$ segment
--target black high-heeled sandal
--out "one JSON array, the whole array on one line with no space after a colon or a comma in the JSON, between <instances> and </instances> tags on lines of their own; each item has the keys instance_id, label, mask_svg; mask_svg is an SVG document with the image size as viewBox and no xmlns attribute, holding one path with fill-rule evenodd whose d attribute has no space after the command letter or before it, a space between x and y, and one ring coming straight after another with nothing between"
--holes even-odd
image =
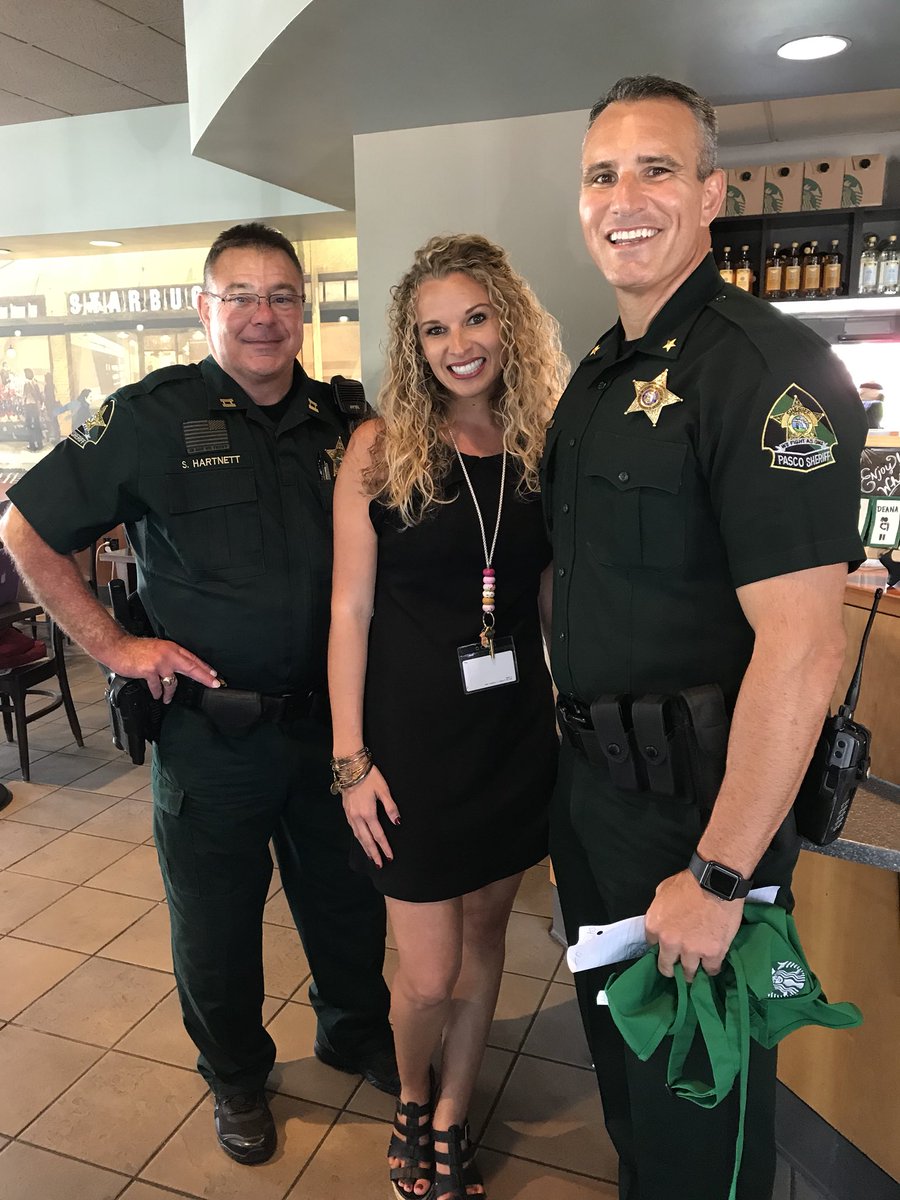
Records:
<instances>
[{"instance_id":1,"label":"black high-heeled sandal","mask_svg":"<svg viewBox=\"0 0 900 1200\"><path fill-rule=\"evenodd\" d=\"M432 1131L433 1093L431 1099L424 1106L413 1102L404 1103L398 1099L396 1106L393 1130L387 1157L401 1160L400 1166L390 1168L390 1180L395 1197L399 1200L430 1200L433 1190L434 1168ZM427 1191L420 1194L415 1192L415 1184L426 1180L430 1186ZM411 1185L408 1191L401 1187L402 1182ZM400 1125L401 1116L405 1123Z\"/></svg>"},{"instance_id":2,"label":"black high-heeled sandal","mask_svg":"<svg viewBox=\"0 0 900 1200\"><path fill-rule=\"evenodd\" d=\"M472 1143L467 1120L462 1126L453 1125L446 1131L433 1129L434 1163L449 1167L449 1173L445 1175L435 1171L432 1191L428 1195L428 1200L473 1200L466 1189L471 1186L483 1186L483 1179L475 1160L476 1150ZM446 1144L446 1152L438 1149L438 1144ZM476 1195L478 1200L485 1196L483 1192Z\"/></svg>"}]
</instances>

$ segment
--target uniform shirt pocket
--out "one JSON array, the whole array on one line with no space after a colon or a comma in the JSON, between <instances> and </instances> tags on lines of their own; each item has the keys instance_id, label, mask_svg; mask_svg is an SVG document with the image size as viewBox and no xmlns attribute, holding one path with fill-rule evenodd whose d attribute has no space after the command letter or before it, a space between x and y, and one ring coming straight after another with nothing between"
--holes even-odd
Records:
<instances>
[{"instance_id":1,"label":"uniform shirt pocket","mask_svg":"<svg viewBox=\"0 0 900 1200\"><path fill-rule=\"evenodd\" d=\"M685 557L685 526L683 474L687 446L683 444L615 435L601 432L585 447L580 466L583 478L580 493L579 526L593 556L603 565L624 567L669 568L679 566Z\"/></svg>"},{"instance_id":2,"label":"uniform shirt pocket","mask_svg":"<svg viewBox=\"0 0 900 1200\"><path fill-rule=\"evenodd\" d=\"M254 471L248 468L227 468L183 472L167 475L166 482L170 520L169 532L186 567L195 579L241 579L262 573L265 568L261 520Z\"/></svg>"}]
</instances>

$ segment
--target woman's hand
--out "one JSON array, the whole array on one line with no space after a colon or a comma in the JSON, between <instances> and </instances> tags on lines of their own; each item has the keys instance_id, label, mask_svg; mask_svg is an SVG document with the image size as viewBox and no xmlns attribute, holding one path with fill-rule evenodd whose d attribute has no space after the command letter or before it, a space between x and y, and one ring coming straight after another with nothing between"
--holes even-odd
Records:
<instances>
[{"instance_id":1,"label":"woman's hand","mask_svg":"<svg viewBox=\"0 0 900 1200\"><path fill-rule=\"evenodd\" d=\"M393 853L377 815L377 807L379 802L391 824L400 824L400 815L386 782L377 767L373 765L366 777L352 788L343 790L343 808L354 835L371 861L379 868L383 865L382 854L387 861L393 861Z\"/></svg>"}]
</instances>

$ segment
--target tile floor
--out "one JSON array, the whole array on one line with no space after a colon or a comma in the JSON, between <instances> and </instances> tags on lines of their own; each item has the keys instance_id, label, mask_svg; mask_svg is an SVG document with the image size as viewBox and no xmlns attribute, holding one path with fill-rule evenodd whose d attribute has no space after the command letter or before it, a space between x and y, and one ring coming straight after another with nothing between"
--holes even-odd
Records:
<instances>
[{"instance_id":1,"label":"tile floor","mask_svg":"<svg viewBox=\"0 0 900 1200\"><path fill-rule=\"evenodd\" d=\"M0 816L0 1200L160 1200L174 1196L232 1200L364 1200L390 1195L384 1161L392 1103L367 1085L320 1065L312 1054L315 1020L306 999L308 970L275 873L265 917L267 999L264 1016L279 1050L270 1084L280 1136L278 1154L263 1167L239 1167L219 1151L214 1140L210 1096L193 1068L194 1051L181 1026L171 969L166 908L152 841L148 768L132 766L109 742L101 676L93 662L70 650L70 673L86 745L76 747L64 717L39 720L30 727L32 781L21 783L16 747L0 743L0 772L15 798ZM546 865L527 872L510 922L506 974L471 1117L492 1200L614 1200L615 1157L602 1125L599 1100L562 951L549 937L550 893ZM394 969L395 952L387 950L386 976Z\"/></svg>"}]
</instances>

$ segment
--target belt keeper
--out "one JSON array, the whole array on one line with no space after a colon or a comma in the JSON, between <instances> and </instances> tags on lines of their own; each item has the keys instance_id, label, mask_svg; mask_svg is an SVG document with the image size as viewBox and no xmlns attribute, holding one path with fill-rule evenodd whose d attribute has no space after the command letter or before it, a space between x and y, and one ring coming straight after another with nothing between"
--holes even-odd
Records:
<instances>
[{"instance_id":1,"label":"belt keeper","mask_svg":"<svg viewBox=\"0 0 900 1200\"><path fill-rule=\"evenodd\" d=\"M650 791L661 795L674 795L676 791L672 760L669 750L669 737L666 718L667 697L651 694L633 701L631 712L636 746L645 766Z\"/></svg>"},{"instance_id":2,"label":"belt keeper","mask_svg":"<svg viewBox=\"0 0 900 1200\"><path fill-rule=\"evenodd\" d=\"M626 725L625 714L628 698L622 695L604 695L590 704L590 714L595 733L594 745L602 756L600 763L608 768L611 781L618 788L632 791L641 789L637 776L630 722Z\"/></svg>"}]
</instances>

